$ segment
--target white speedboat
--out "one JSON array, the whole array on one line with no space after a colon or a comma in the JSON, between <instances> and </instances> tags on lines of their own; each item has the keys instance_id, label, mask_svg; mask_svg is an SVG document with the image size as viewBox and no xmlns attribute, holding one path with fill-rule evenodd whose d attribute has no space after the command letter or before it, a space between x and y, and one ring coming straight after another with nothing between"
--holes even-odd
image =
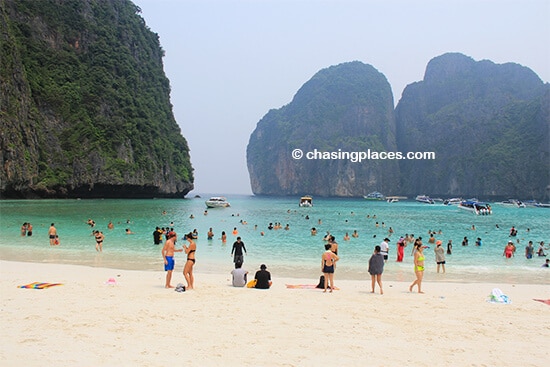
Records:
<instances>
[{"instance_id":1,"label":"white speedboat","mask_svg":"<svg viewBox=\"0 0 550 367\"><path fill-rule=\"evenodd\" d=\"M376 192L372 192L367 195L363 195L366 200L386 200L386 197L382 194L380 192L374 191Z\"/></svg>"},{"instance_id":2,"label":"white speedboat","mask_svg":"<svg viewBox=\"0 0 550 367\"><path fill-rule=\"evenodd\" d=\"M434 204L434 200L429 197L430 196L423 195L419 195L414 199L418 202L429 204Z\"/></svg>"},{"instance_id":3,"label":"white speedboat","mask_svg":"<svg viewBox=\"0 0 550 367\"><path fill-rule=\"evenodd\" d=\"M508 199L497 203L499 204L507 206L521 208L525 208L526 206L524 203L518 200L514 199Z\"/></svg>"},{"instance_id":4,"label":"white speedboat","mask_svg":"<svg viewBox=\"0 0 550 367\"><path fill-rule=\"evenodd\" d=\"M399 197L395 196L390 196L386 197L387 204L388 203L394 203L399 202Z\"/></svg>"},{"instance_id":5,"label":"white speedboat","mask_svg":"<svg viewBox=\"0 0 550 367\"><path fill-rule=\"evenodd\" d=\"M208 208L229 207L231 205L230 204L225 197L212 197L204 202Z\"/></svg>"},{"instance_id":6,"label":"white speedboat","mask_svg":"<svg viewBox=\"0 0 550 367\"><path fill-rule=\"evenodd\" d=\"M461 198L451 198L443 201L443 204L446 205L458 205L463 201L465 201Z\"/></svg>"},{"instance_id":7,"label":"white speedboat","mask_svg":"<svg viewBox=\"0 0 550 367\"><path fill-rule=\"evenodd\" d=\"M313 200L311 196L307 195L306 196L302 196L300 199L299 206L302 207L312 207L313 205Z\"/></svg>"},{"instance_id":8,"label":"white speedboat","mask_svg":"<svg viewBox=\"0 0 550 367\"><path fill-rule=\"evenodd\" d=\"M461 202L458 207L464 210L469 211L477 215L488 215L492 214L492 210L491 206L487 203L475 201L470 201L466 200Z\"/></svg>"}]
</instances>

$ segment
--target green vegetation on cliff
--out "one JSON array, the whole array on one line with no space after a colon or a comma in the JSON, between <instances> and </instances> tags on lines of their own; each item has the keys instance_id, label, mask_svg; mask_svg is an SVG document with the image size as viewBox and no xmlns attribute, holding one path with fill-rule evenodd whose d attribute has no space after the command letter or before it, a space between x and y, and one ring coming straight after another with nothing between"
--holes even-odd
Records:
<instances>
[{"instance_id":1,"label":"green vegetation on cliff","mask_svg":"<svg viewBox=\"0 0 550 367\"><path fill-rule=\"evenodd\" d=\"M385 77L371 66L357 61L330 67L320 71L301 87L294 97L291 103L277 110L271 110L261 120L252 134L247 149L247 159L252 189L255 194L291 195L308 193L321 196L359 196L374 190L389 189L389 184L398 180L398 164L394 161L370 161L354 162L344 159L296 159L291 158L293 149L301 149L304 153L316 150L326 152L355 152L368 150L395 151L395 124L393 114L393 99L390 86Z\"/></svg>"},{"instance_id":2,"label":"green vegetation on cliff","mask_svg":"<svg viewBox=\"0 0 550 367\"><path fill-rule=\"evenodd\" d=\"M401 151L432 151L436 153L436 161L400 161L401 177L401 192L406 195L425 193L436 195L494 197L544 198L546 186L550 183L550 114L550 90L533 71L517 64L510 63L498 65L486 60L477 62L462 54L450 53L432 59L427 67L424 80L407 86L396 108L397 144Z\"/></svg>"},{"instance_id":3,"label":"green vegetation on cliff","mask_svg":"<svg viewBox=\"0 0 550 367\"><path fill-rule=\"evenodd\" d=\"M498 65L486 60L477 62L462 54L452 53L433 58L427 66L424 80L408 85L394 111L390 88L384 76L370 66L355 62L338 65L322 70L302 86L291 103L277 110L271 110L260 120L251 136L247 150L247 159L252 189L255 194L280 195L312 194L322 196L361 196L375 190L390 195L402 195L413 197L419 194L491 198L512 197L523 199L548 199L547 188L550 182L550 88L531 69L512 63ZM435 152L435 160L372 160L355 163L345 160L292 160L291 150L299 147L305 152L315 150L330 152L340 151L357 152L366 151Z\"/></svg>"},{"instance_id":4,"label":"green vegetation on cliff","mask_svg":"<svg viewBox=\"0 0 550 367\"><path fill-rule=\"evenodd\" d=\"M2 77L1 118L7 129L2 132L2 154L5 168L2 172L2 193L8 196L73 196L87 191L90 196L105 196L106 192L98 192L98 187L109 187L114 196L183 196L192 188L193 176L188 147L174 118L169 98L170 87L162 66L163 53L157 35L149 30L139 15L140 9L128 0L99 1L95 0L66 0L61 2L52 0L1 0L2 58L0 73Z\"/></svg>"}]
</instances>

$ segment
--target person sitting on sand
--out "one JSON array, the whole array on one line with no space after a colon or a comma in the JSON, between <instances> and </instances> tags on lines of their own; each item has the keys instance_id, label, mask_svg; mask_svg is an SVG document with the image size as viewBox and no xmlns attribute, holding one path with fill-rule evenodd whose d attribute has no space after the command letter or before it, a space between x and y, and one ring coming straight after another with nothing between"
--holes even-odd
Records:
<instances>
[{"instance_id":1,"label":"person sitting on sand","mask_svg":"<svg viewBox=\"0 0 550 367\"><path fill-rule=\"evenodd\" d=\"M254 288L261 289L268 289L270 288L272 284L270 272L266 270L266 265L262 264L259 270L255 273L255 277L256 283L254 287Z\"/></svg>"},{"instance_id":2,"label":"person sitting on sand","mask_svg":"<svg viewBox=\"0 0 550 367\"><path fill-rule=\"evenodd\" d=\"M232 285L235 287L244 287L247 283L247 277L248 271L242 268L242 262L239 262L235 263L235 267L236 268L231 271L232 277Z\"/></svg>"}]
</instances>

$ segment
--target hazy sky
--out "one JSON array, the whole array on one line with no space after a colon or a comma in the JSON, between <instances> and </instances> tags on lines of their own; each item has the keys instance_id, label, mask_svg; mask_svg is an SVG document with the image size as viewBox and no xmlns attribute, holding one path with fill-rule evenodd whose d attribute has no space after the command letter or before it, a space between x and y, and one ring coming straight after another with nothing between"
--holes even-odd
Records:
<instances>
[{"instance_id":1,"label":"hazy sky","mask_svg":"<svg viewBox=\"0 0 550 367\"><path fill-rule=\"evenodd\" d=\"M159 35L161 46L165 51L164 68L171 85L171 100L175 117L190 147L195 179L195 189L189 196L199 193L227 194L251 194L246 160L246 148L250 136L259 120L271 109L277 109L289 103L299 88L317 72L332 65L357 60L371 65L386 76L392 88L396 105L406 85L422 80L427 63L433 58L447 52L460 52L477 60L488 59L496 63L514 62L531 68L545 82L550 81L550 0L492 0L441 0L435 1L393 0L247 0L133 0L142 10L142 16L151 30Z\"/></svg>"}]
</instances>

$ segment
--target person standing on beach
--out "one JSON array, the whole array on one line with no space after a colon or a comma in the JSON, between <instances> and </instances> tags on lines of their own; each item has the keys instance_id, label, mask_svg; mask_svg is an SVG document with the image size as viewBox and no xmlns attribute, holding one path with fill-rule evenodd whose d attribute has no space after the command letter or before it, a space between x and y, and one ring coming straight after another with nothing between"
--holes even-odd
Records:
<instances>
[{"instance_id":1,"label":"person standing on beach","mask_svg":"<svg viewBox=\"0 0 550 367\"><path fill-rule=\"evenodd\" d=\"M388 258L389 248L389 238L384 238L380 245L380 252L383 256L385 262L387 262Z\"/></svg>"},{"instance_id":2,"label":"person standing on beach","mask_svg":"<svg viewBox=\"0 0 550 367\"><path fill-rule=\"evenodd\" d=\"M324 292L326 292L328 286L330 288L330 292L332 292L334 288L334 277L335 263L340 259L331 249L331 244L327 243L325 246L326 251L323 253L322 257L321 266L321 270L324 275L325 280L324 285Z\"/></svg>"},{"instance_id":3,"label":"person standing on beach","mask_svg":"<svg viewBox=\"0 0 550 367\"><path fill-rule=\"evenodd\" d=\"M402 262L404 257L404 250L406 246L406 242L402 235L399 240L397 242L397 262Z\"/></svg>"},{"instance_id":4,"label":"person standing on beach","mask_svg":"<svg viewBox=\"0 0 550 367\"><path fill-rule=\"evenodd\" d=\"M236 268L231 271L232 277L232 285L235 287L243 287L246 285L247 281L247 277L248 271L242 268L242 263L238 262L234 264Z\"/></svg>"},{"instance_id":5,"label":"person standing on beach","mask_svg":"<svg viewBox=\"0 0 550 367\"><path fill-rule=\"evenodd\" d=\"M424 247L420 241L415 244L414 261L414 269L416 278L409 288L409 291L412 292L412 290L415 285L418 286L418 293L425 293L421 289L421 284L423 279L424 269L424 262L425 258L423 252Z\"/></svg>"},{"instance_id":6,"label":"person standing on beach","mask_svg":"<svg viewBox=\"0 0 550 367\"><path fill-rule=\"evenodd\" d=\"M166 277L165 288L175 288L171 284L172 273L175 265L174 256L174 252L183 252L183 249L175 249L175 242L177 237L175 232L171 232L167 235L167 239L161 253L163 257L164 263L164 268L166 272Z\"/></svg>"},{"instance_id":7,"label":"person standing on beach","mask_svg":"<svg viewBox=\"0 0 550 367\"><path fill-rule=\"evenodd\" d=\"M236 241L233 245L231 252L231 256L234 256L234 263L236 264L240 262L241 264L244 263L244 258L243 251L244 249L244 253L247 253L244 243L244 242L241 241L241 237L239 236Z\"/></svg>"},{"instance_id":8,"label":"person standing on beach","mask_svg":"<svg viewBox=\"0 0 550 367\"><path fill-rule=\"evenodd\" d=\"M382 254L380 253L381 249L380 246L376 245L375 249L373 254L369 260L369 264L368 271L371 276L371 289L372 289L371 293L375 293L375 283L378 283L380 290L380 294L383 294L382 282L381 278L385 261Z\"/></svg>"},{"instance_id":9,"label":"person standing on beach","mask_svg":"<svg viewBox=\"0 0 550 367\"><path fill-rule=\"evenodd\" d=\"M102 248L104 237L103 233L97 230L94 233L95 238L96 242L96 251L101 252L102 252Z\"/></svg>"},{"instance_id":10,"label":"person standing on beach","mask_svg":"<svg viewBox=\"0 0 550 367\"><path fill-rule=\"evenodd\" d=\"M57 233L57 231L53 223L52 222L48 232L49 236L49 238L50 246L54 246L55 244Z\"/></svg>"},{"instance_id":11,"label":"person standing on beach","mask_svg":"<svg viewBox=\"0 0 550 367\"><path fill-rule=\"evenodd\" d=\"M438 240L436 242L436 247L434 248L435 258L437 265L437 273L439 273L440 269L440 265L442 268L442 272L445 273L445 251L442 246L442 241Z\"/></svg>"},{"instance_id":12,"label":"person standing on beach","mask_svg":"<svg viewBox=\"0 0 550 367\"><path fill-rule=\"evenodd\" d=\"M187 260L183 270L183 274L186 280L188 285L187 289L194 289L194 281L193 268L195 264L195 259L196 245L193 239L193 234L189 232L186 236L187 241L189 242L189 246L183 245L185 253L187 254Z\"/></svg>"}]
</instances>

